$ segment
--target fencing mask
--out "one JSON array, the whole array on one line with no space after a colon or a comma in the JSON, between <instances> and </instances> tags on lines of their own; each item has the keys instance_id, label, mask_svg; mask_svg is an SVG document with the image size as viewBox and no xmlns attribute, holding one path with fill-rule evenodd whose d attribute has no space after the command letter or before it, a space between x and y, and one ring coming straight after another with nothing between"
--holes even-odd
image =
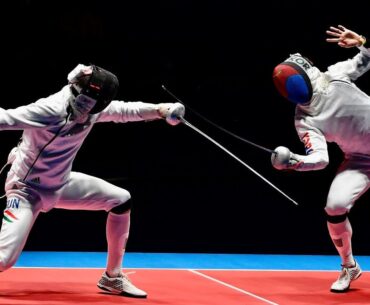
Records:
<instances>
[{"instance_id":1,"label":"fencing mask","mask_svg":"<svg viewBox=\"0 0 370 305\"><path fill-rule=\"evenodd\" d=\"M300 55L299 53L295 53L283 62L276 66L273 71L273 82L279 93L290 101L296 104L305 104L311 100L313 91L311 82L307 74L308 70L313 67L311 62L305 58Z\"/></svg>"},{"instance_id":2,"label":"fencing mask","mask_svg":"<svg viewBox=\"0 0 370 305\"><path fill-rule=\"evenodd\" d=\"M101 111L114 99L116 95L118 90L119 84L117 77L112 73L104 69L94 65L89 66L85 66L80 64L74 70L69 73L68 78L70 84L72 84L72 91L77 98L79 94L80 95L86 96L90 99L84 99L89 100L91 99L96 101L95 105L92 108L89 113L93 114L97 113Z\"/></svg>"}]
</instances>

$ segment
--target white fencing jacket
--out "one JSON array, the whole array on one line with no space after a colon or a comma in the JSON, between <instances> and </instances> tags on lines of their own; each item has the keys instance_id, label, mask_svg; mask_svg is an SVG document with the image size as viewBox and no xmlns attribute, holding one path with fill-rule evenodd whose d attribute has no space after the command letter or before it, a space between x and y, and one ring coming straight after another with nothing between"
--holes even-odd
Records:
<instances>
[{"instance_id":1,"label":"white fencing jacket","mask_svg":"<svg viewBox=\"0 0 370 305\"><path fill-rule=\"evenodd\" d=\"M364 73L370 69L370 49L359 47L360 51L354 58L329 66L327 71L324 74L314 67L307 73L310 79L313 87L313 96L310 102L306 104L296 106L295 121L296 130L305 147L306 152L306 156L294 154L301 163L296 170L302 171L323 169L329 161L327 146L327 142L336 142L346 156L358 155L370 158L370 97L358 88L353 82Z\"/></svg>"},{"instance_id":2,"label":"white fencing jacket","mask_svg":"<svg viewBox=\"0 0 370 305\"><path fill-rule=\"evenodd\" d=\"M9 173L6 187L7 191L12 188L12 184L16 181L24 181L29 187L33 185L39 189L52 190L58 190L66 183L69 177L74 159L83 142L95 123L104 122L113 122L122 123L130 121L150 120L160 118L156 105L140 102L134 102L112 101L105 110L97 114L89 115L87 121L81 124L74 120L68 115L69 103L74 98L68 84L60 91L46 98L40 99L34 103L14 109L7 110L0 108L0 130L23 130L22 140L18 148L13 151L9 159L14 159Z\"/></svg>"}]
</instances>

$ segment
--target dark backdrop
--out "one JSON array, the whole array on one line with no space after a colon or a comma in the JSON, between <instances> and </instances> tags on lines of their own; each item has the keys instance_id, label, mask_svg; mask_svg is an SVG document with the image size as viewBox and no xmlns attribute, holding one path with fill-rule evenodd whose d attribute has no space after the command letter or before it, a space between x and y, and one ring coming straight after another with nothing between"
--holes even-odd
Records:
<instances>
[{"instance_id":1,"label":"dark backdrop","mask_svg":"<svg viewBox=\"0 0 370 305\"><path fill-rule=\"evenodd\" d=\"M283 144L298 153L303 153L303 147L296 134L293 122L294 106L277 95L271 77L273 67L293 53L299 52L310 58L322 70L332 63L352 57L357 50L347 50L325 42L325 30L331 25L343 24L365 35L370 34L367 22L369 7L348 4L343 8L334 1L273 1L218 0L126 1L29 1L13 1L3 13L2 26L2 59L1 108L14 108L53 93L66 84L66 75L79 63L94 63L117 74L121 85L118 98L126 101L169 102L175 101L160 88L163 83L189 106L186 118L221 143L298 202L298 208L251 172L211 143L184 125L172 127L161 121L115 124L98 124L87 139L74 163L74 170L101 177L130 191L134 202L130 239L128 245L128 251L263 253L335 253L327 232L323 210L328 189L343 155L334 144L329 144L331 163L324 171L297 173L278 172L271 167L269 154L227 136L203 121L191 111L190 107L227 129L271 149ZM92 212L54 210L38 218L25 250L105 251L105 235L106 212ZM360 254L370 254L369 195L364 195L353 210L351 217L354 231L354 252ZM20 132L3 131L1 135L0 160L5 161L9 150L17 143ZM369 77L365 75L357 84L369 94Z\"/></svg>"}]
</instances>

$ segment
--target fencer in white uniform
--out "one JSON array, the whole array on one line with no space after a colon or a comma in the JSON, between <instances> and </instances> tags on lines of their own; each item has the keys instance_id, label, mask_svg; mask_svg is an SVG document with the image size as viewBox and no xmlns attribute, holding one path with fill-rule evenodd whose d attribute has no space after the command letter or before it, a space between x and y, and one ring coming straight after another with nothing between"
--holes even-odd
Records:
<instances>
[{"instance_id":1,"label":"fencer in white uniform","mask_svg":"<svg viewBox=\"0 0 370 305\"><path fill-rule=\"evenodd\" d=\"M287 60L276 66L273 72L273 81L280 94L296 104L295 125L298 134L305 147L306 155L293 154L287 147L278 147L271 158L273 166L278 169L290 169L300 171L319 170L325 168L329 161L327 142L336 142L344 154L344 159L330 188L325 209L327 216L328 231L342 261L342 270L339 277L331 286L331 292L343 292L348 290L352 281L358 278L361 274L360 266L353 257L351 244L352 230L349 220L347 216L355 202L370 186L370 97L358 88L353 82L364 73L370 69L370 50L364 46L366 39L354 32L342 26L331 27L327 32L329 36L326 41L335 43L344 48L359 47L359 53L352 58L329 66L326 72L322 72L309 61L299 54L293 54Z\"/></svg>"},{"instance_id":2,"label":"fencer in white uniform","mask_svg":"<svg viewBox=\"0 0 370 305\"><path fill-rule=\"evenodd\" d=\"M126 102L114 100L119 86L117 77L112 73L95 65L87 66L80 64L68 74L68 84L56 93L30 104L13 109L0 109L0 130L23 130L20 144L11 151L7 161L11 164L5 186L7 201L0 233L0 271L4 271L15 264L25 244L30 231L39 213L55 208L78 210L104 210L108 212L106 231L108 249L107 268L97 285L102 289L115 293L133 297L146 297L146 292L136 288L122 271L122 263L130 226L130 193L126 190L111 184L101 179L81 173L72 171L72 164L81 145L96 123L111 122L121 123L159 119L165 119L170 125L177 125L186 108L180 103L153 104L140 102Z\"/></svg>"}]
</instances>

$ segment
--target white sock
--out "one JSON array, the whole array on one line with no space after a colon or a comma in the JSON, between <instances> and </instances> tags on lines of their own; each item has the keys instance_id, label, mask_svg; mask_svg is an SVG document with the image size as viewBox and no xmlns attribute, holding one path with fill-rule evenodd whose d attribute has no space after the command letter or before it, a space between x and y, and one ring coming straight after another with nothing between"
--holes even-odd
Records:
<instances>
[{"instance_id":1,"label":"white sock","mask_svg":"<svg viewBox=\"0 0 370 305\"><path fill-rule=\"evenodd\" d=\"M108 276L112 277L116 277L121 273L123 258L125 251L126 243L129 235L130 223L130 211L123 214L115 214L110 211L107 218L106 229L106 235L108 247L107 269L106 270Z\"/></svg>"},{"instance_id":2,"label":"white sock","mask_svg":"<svg viewBox=\"0 0 370 305\"><path fill-rule=\"evenodd\" d=\"M327 222L329 233L334 244L340 256L342 261L342 265L346 267L352 267L355 265L355 261L353 257L352 250L351 242L352 232L352 227L347 217L346 220L340 223L333 223Z\"/></svg>"}]
</instances>

